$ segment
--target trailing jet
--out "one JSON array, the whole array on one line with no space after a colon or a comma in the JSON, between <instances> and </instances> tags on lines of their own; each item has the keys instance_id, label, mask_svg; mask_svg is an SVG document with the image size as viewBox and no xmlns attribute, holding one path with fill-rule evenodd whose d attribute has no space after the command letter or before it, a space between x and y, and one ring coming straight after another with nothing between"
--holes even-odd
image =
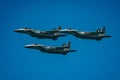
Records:
<instances>
[{"instance_id":1,"label":"trailing jet","mask_svg":"<svg viewBox=\"0 0 120 80\"><path fill-rule=\"evenodd\" d=\"M63 44L63 45L59 47L55 46L45 46L40 44L36 44L35 42L35 44L25 45L25 48L36 49L41 51L42 52L53 54L60 54L67 55L68 52L75 52L77 50L72 50L70 49L71 43L72 42L67 42L69 43Z\"/></svg>"},{"instance_id":2,"label":"trailing jet","mask_svg":"<svg viewBox=\"0 0 120 80\"><path fill-rule=\"evenodd\" d=\"M20 33L28 34L33 37L35 37L41 39L48 39L57 40L58 37L63 37L67 35L57 32L57 29L56 29L53 31L44 31L36 30L29 28L20 28L22 29L17 29L13 31Z\"/></svg>"},{"instance_id":3,"label":"trailing jet","mask_svg":"<svg viewBox=\"0 0 120 80\"><path fill-rule=\"evenodd\" d=\"M61 33L71 34L76 37L84 39L91 39L98 40L98 41L104 38L108 38L112 36L106 35L105 36L106 30L106 28L104 27L101 29L97 29L96 32L91 32L79 31L74 29L68 28L70 29L63 29L62 31L62 29L58 31Z\"/></svg>"}]
</instances>

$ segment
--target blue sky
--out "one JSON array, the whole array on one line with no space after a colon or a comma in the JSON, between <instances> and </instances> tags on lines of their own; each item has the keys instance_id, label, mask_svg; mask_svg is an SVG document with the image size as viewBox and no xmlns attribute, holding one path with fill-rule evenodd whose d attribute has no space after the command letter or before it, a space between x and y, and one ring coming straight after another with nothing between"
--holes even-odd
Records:
<instances>
[{"instance_id":1,"label":"blue sky","mask_svg":"<svg viewBox=\"0 0 120 80\"><path fill-rule=\"evenodd\" d=\"M120 1L116 0L60 0L38 0L40 1L32 0L34 1L30 0L29 1L25 0L24 1L20 0L19 1L15 0L1 0L0 3L0 35L1 37L0 42L1 46L0 51L1 49L0 56L0 80L74 80L120 80L120 42L119 44L120 38L119 33L120 27ZM67 36L59 39L55 41L49 40L44 40L33 38L27 35L15 33L14 29L25 27L29 27L35 29L46 30L50 30L58 26L60 25L64 28L66 28L70 27L75 29L89 31L93 31L100 27L105 26L106 26L108 35L112 35L112 38L104 39L100 41L90 40L83 40L70 35ZM32 43L38 43L46 45L56 46L60 46L63 43L65 43L69 41L73 42L72 43L71 49L76 49L78 51L74 53L70 53L66 56L60 55L46 54L36 50L26 49L25 50L24 45Z\"/></svg>"}]
</instances>

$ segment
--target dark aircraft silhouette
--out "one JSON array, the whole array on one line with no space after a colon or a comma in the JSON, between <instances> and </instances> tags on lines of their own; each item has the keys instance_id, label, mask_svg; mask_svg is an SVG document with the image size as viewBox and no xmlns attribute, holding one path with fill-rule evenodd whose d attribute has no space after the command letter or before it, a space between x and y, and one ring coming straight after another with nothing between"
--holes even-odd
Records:
<instances>
[{"instance_id":1,"label":"dark aircraft silhouette","mask_svg":"<svg viewBox=\"0 0 120 80\"><path fill-rule=\"evenodd\" d=\"M58 28L51 31L44 31L36 30L29 28L24 28L13 30L16 32L21 33L28 34L33 37L35 37L41 39L48 39L57 40L58 37L63 37L67 35L60 33L57 31L59 27Z\"/></svg>"},{"instance_id":2,"label":"dark aircraft silhouette","mask_svg":"<svg viewBox=\"0 0 120 80\"><path fill-rule=\"evenodd\" d=\"M106 28L104 27L101 29L97 29L96 32L92 32L80 31L74 29L68 28L70 29L62 29L58 31L61 33L63 33L70 34L76 37L84 39L91 39L98 40L98 41L104 38L108 38L112 36L106 35L105 36L106 30Z\"/></svg>"},{"instance_id":3,"label":"dark aircraft silhouette","mask_svg":"<svg viewBox=\"0 0 120 80\"><path fill-rule=\"evenodd\" d=\"M70 49L71 43L72 42L67 42L69 43L63 44L63 45L59 47L53 46L45 46L40 44L36 44L35 42L35 44L25 45L25 48L36 49L41 51L42 52L53 54L61 54L65 55L70 52L75 52L77 50L72 50Z\"/></svg>"}]
</instances>

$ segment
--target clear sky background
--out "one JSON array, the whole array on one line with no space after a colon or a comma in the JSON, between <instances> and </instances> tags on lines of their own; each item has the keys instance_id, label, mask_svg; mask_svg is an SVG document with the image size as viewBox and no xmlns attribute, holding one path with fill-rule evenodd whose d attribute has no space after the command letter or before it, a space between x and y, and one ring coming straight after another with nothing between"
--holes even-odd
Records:
<instances>
[{"instance_id":1,"label":"clear sky background","mask_svg":"<svg viewBox=\"0 0 120 80\"><path fill-rule=\"evenodd\" d=\"M0 56L0 80L120 80L120 0L37 0L39 1L33 0L27 0L29 1L23 0L18 0L20 1L14 0L0 0ZM44 40L33 38L27 35L13 32L16 28L29 27L34 29L45 30L50 30L56 27L60 25L64 28L68 28L71 27L71 28L80 30L85 31L94 31L98 28L103 27L101 26L106 26L107 32L108 35L112 35L112 38L107 38L100 41L90 40L83 40L75 37L71 35L61 38L55 41L51 40ZM78 51L73 53L69 53L66 56L62 55L47 54L36 50L28 49L24 48L24 45L33 43L37 43L45 45L60 46L64 43L69 41L73 42L72 43L71 48Z\"/></svg>"}]
</instances>

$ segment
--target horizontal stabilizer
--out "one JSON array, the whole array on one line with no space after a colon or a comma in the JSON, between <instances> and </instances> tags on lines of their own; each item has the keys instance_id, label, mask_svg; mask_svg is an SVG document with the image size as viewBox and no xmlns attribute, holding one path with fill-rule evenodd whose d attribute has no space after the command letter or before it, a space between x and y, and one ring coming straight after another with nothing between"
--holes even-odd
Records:
<instances>
[{"instance_id":1,"label":"horizontal stabilizer","mask_svg":"<svg viewBox=\"0 0 120 80\"><path fill-rule=\"evenodd\" d=\"M76 52L78 50L70 50L70 52Z\"/></svg>"},{"instance_id":2,"label":"horizontal stabilizer","mask_svg":"<svg viewBox=\"0 0 120 80\"><path fill-rule=\"evenodd\" d=\"M108 38L113 36L103 36L107 38Z\"/></svg>"}]
</instances>

